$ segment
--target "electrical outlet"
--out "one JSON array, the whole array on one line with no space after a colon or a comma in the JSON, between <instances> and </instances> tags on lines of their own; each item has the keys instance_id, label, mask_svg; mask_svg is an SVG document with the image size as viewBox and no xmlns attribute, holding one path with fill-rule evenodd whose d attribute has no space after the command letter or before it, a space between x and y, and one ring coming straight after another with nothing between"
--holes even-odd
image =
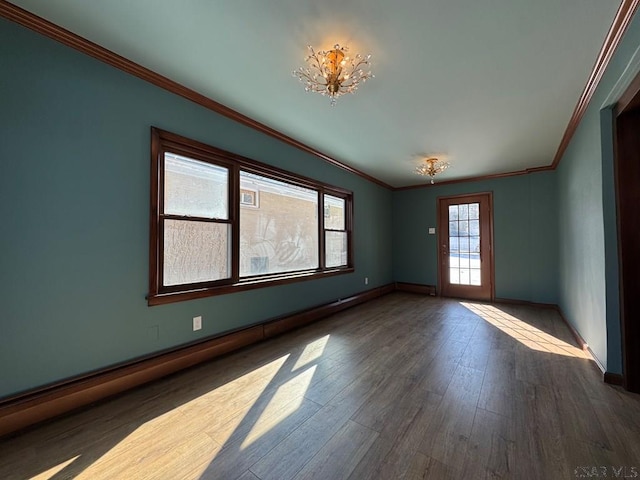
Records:
<instances>
[{"instance_id":1,"label":"electrical outlet","mask_svg":"<svg viewBox=\"0 0 640 480\"><path fill-rule=\"evenodd\" d=\"M202 328L202 316L195 316L197 317L193 317L193 331L201 330Z\"/></svg>"},{"instance_id":2,"label":"electrical outlet","mask_svg":"<svg viewBox=\"0 0 640 480\"><path fill-rule=\"evenodd\" d=\"M369 281L368 277L365 277L364 280L364 284L367 285L368 285Z\"/></svg>"}]
</instances>

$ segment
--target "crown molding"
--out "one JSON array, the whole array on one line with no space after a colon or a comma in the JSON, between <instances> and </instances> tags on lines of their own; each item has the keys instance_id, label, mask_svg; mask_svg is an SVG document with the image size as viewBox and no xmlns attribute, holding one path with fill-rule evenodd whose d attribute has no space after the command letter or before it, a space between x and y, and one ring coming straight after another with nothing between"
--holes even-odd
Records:
<instances>
[{"instance_id":1,"label":"crown molding","mask_svg":"<svg viewBox=\"0 0 640 480\"><path fill-rule=\"evenodd\" d=\"M634 53L624 70L622 74L603 103L600 108L603 109L613 106L622 106L623 108L626 106L625 99L625 94L629 94L627 91L636 77L640 72L640 45Z\"/></svg>"},{"instance_id":2,"label":"crown molding","mask_svg":"<svg viewBox=\"0 0 640 480\"><path fill-rule=\"evenodd\" d=\"M5 0L0 0L0 16L39 33L157 86L196 103L208 109L317 157L333 165L378 185L394 191L427 187L432 184L424 184L402 187L394 187L297 140L155 72L17 6ZM551 165L504 173L444 181L436 185L440 185L509 177L556 169L591 101L602 76L630 23L640 3L640 0L622 0L593 68L564 133Z\"/></svg>"},{"instance_id":3,"label":"crown molding","mask_svg":"<svg viewBox=\"0 0 640 480\"><path fill-rule=\"evenodd\" d=\"M636 67L632 72L636 74L631 81L629 81L624 92L620 96L615 106L615 111L617 115L629 110L640 107L640 99L638 93L640 93L640 63L633 66ZM640 52L640 47L636 52L636 53Z\"/></svg>"},{"instance_id":4,"label":"crown molding","mask_svg":"<svg viewBox=\"0 0 640 480\"><path fill-rule=\"evenodd\" d=\"M590 103L604 73L611 59L630 23L640 3L640 0L623 0L618 10L594 65L588 80L575 108L555 155L551 166L554 170L558 165L568 146Z\"/></svg>"},{"instance_id":5,"label":"crown molding","mask_svg":"<svg viewBox=\"0 0 640 480\"><path fill-rule=\"evenodd\" d=\"M555 170L551 165L545 166L529 168L522 170L510 172L493 174L471 177L441 181L433 184L429 183L423 183L415 185L394 188L394 191L399 191L446 185L461 183L483 181L515 176L525 175L535 173Z\"/></svg>"},{"instance_id":6,"label":"crown molding","mask_svg":"<svg viewBox=\"0 0 640 480\"><path fill-rule=\"evenodd\" d=\"M0 0L0 16L39 33L123 71L191 101L217 113L317 157L331 164L385 188L392 189L391 185L333 158L326 154L224 105L109 50L13 4L5 0Z\"/></svg>"}]
</instances>

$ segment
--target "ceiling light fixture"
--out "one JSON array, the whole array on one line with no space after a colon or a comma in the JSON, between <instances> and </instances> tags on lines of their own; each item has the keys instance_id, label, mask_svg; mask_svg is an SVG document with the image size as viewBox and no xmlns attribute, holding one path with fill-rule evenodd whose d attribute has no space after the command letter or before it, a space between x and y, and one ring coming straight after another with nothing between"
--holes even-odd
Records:
<instances>
[{"instance_id":1,"label":"ceiling light fixture","mask_svg":"<svg viewBox=\"0 0 640 480\"><path fill-rule=\"evenodd\" d=\"M338 97L347 93L354 93L358 86L374 76L368 68L371 55L364 56L359 54L352 58L346 55L348 48L335 44L332 50L315 52L312 46L308 46L310 53L306 59L308 66L299 68L292 73L305 85L305 91L318 93L330 97L331 105L334 106Z\"/></svg>"},{"instance_id":2,"label":"ceiling light fixture","mask_svg":"<svg viewBox=\"0 0 640 480\"><path fill-rule=\"evenodd\" d=\"M420 175L432 177L430 183L434 185L434 176L446 170L450 166L449 162L443 161L438 159L434 157L425 159L425 163L417 167L416 168L416 173Z\"/></svg>"}]
</instances>

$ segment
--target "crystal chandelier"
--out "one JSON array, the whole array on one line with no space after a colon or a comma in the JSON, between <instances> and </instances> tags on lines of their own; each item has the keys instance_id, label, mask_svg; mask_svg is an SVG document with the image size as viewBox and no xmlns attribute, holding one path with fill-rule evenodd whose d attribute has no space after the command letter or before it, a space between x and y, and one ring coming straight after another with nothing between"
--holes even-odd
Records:
<instances>
[{"instance_id":1,"label":"crystal chandelier","mask_svg":"<svg viewBox=\"0 0 640 480\"><path fill-rule=\"evenodd\" d=\"M450 166L449 162L439 160L439 159L433 157L425 159L425 163L417 167L416 168L416 173L420 175L432 177L430 183L434 185L434 176L446 170Z\"/></svg>"},{"instance_id":2,"label":"crystal chandelier","mask_svg":"<svg viewBox=\"0 0 640 480\"><path fill-rule=\"evenodd\" d=\"M368 68L370 67L369 60L371 55L363 56L359 54L352 58L346 55L348 48L335 44L332 50L315 52L312 46L308 46L310 53L306 60L308 66L299 68L292 73L305 84L305 91L318 93L330 97L331 105L335 105L338 97L347 93L354 93L358 86L374 76Z\"/></svg>"}]
</instances>

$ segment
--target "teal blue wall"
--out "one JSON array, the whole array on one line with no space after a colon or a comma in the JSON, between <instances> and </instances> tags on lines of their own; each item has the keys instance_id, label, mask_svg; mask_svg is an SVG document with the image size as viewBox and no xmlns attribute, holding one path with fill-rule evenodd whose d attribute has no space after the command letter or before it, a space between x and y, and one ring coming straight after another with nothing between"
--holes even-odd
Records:
<instances>
[{"instance_id":1,"label":"teal blue wall","mask_svg":"<svg viewBox=\"0 0 640 480\"><path fill-rule=\"evenodd\" d=\"M427 235L428 227L436 225L436 197L492 190L494 197L496 297L557 304L610 372L621 373L611 111L601 107L640 42L640 19L637 15L612 61L556 173L552 172L391 192L289 146L0 18L0 220L0 398L5 396L339 298L393 281L437 284L436 237ZM149 308L144 298L148 288L149 130L152 125L355 192L355 273L347 275ZM204 330L191 332L191 317L204 316Z\"/></svg>"},{"instance_id":2,"label":"teal blue wall","mask_svg":"<svg viewBox=\"0 0 640 480\"><path fill-rule=\"evenodd\" d=\"M233 329L354 294L392 281L391 192L287 145L0 18L0 220L0 397ZM151 125L355 192L355 273L340 276L149 308L145 299L148 287L150 131ZM191 332L191 317L203 315L203 331Z\"/></svg>"},{"instance_id":3,"label":"teal blue wall","mask_svg":"<svg viewBox=\"0 0 640 480\"><path fill-rule=\"evenodd\" d=\"M584 116L557 169L560 217L559 244L559 260L560 280L559 303L567 319L585 339L599 360L610 373L622 373L617 275L616 227L614 202L612 125L610 112L601 112L606 101L640 43L640 16L636 15L622 40L605 73Z\"/></svg>"},{"instance_id":4,"label":"teal blue wall","mask_svg":"<svg viewBox=\"0 0 640 480\"><path fill-rule=\"evenodd\" d=\"M493 192L494 212L495 292L497 298L522 300L545 303L556 303L557 299L557 222L555 177L552 171L540 173L491 180L432 186L416 189L397 191L393 193L393 225L394 277L395 281L433 285L437 285L437 235L428 235L428 228L437 225L437 197L489 191Z\"/></svg>"}]
</instances>

